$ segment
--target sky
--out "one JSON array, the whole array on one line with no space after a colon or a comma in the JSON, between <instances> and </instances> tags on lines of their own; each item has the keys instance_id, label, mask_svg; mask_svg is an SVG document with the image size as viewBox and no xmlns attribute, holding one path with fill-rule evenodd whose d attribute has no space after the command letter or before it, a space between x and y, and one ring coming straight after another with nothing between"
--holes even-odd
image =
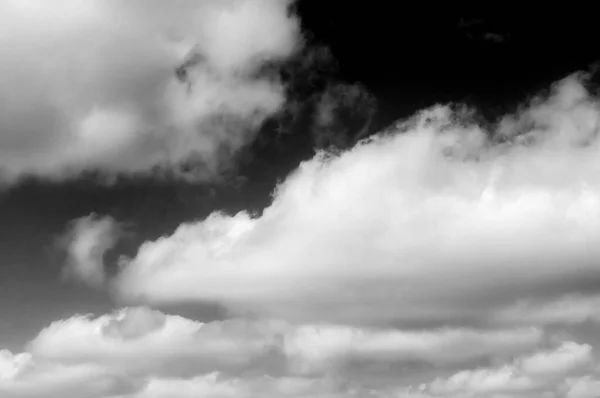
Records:
<instances>
[{"instance_id":1,"label":"sky","mask_svg":"<svg viewBox=\"0 0 600 398\"><path fill-rule=\"evenodd\" d=\"M592 398L600 396L600 230L600 101L596 24L591 12L559 9L535 16L504 9L484 13L461 8L398 10L393 3L292 0L4 0L0 5L0 398Z\"/></svg>"}]
</instances>

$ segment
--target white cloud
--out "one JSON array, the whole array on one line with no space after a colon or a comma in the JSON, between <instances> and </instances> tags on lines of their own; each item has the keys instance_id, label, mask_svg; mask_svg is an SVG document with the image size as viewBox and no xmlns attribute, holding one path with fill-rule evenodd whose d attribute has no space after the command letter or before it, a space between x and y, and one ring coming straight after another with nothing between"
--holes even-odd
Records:
<instances>
[{"instance_id":1,"label":"white cloud","mask_svg":"<svg viewBox=\"0 0 600 398\"><path fill-rule=\"evenodd\" d=\"M0 394L4 397L54 397L75 396L79 398L102 397L144 398L149 397L181 398L201 396L212 397L347 397L345 388L335 381L317 377L311 378L287 374L285 362L267 363L272 351L284 355L284 341L286 333L294 331L292 327L281 322L233 320L204 323L140 307L124 309L95 318L88 316L77 316L54 323L40 332L38 336L28 344L26 353L15 355L7 351L0 351Z\"/></svg>"},{"instance_id":2,"label":"white cloud","mask_svg":"<svg viewBox=\"0 0 600 398\"><path fill-rule=\"evenodd\" d=\"M420 362L442 367L495 358L496 360L532 350L545 340L541 330L533 328L484 331L457 329L432 330L418 332L389 329L385 330L361 329L332 325L293 325L279 321L233 319L203 323L141 307L124 309L95 318L88 316L77 316L54 323L40 332L28 345L28 351L37 357L68 364L97 363L116 369L135 373L153 371L164 375L209 372L215 370L242 373L250 369L269 373L290 372L294 374L325 374L331 371L342 373L350 362L358 360L369 363L399 363Z\"/></svg>"},{"instance_id":3,"label":"white cloud","mask_svg":"<svg viewBox=\"0 0 600 398\"><path fill-rule=\"evenodd\" d=\"M31 357L29 354L23 353L15 355L11 352L7 350L0 350L0 379L4 380L12 378L20 372L29 362Z\"/></svg>"},{"instance_id":4,"label":"white cloud","mask_svg":"<svg viewBox=\"0 0 600 398\"><path fill-rule=\"evenodd\" d=\"M269 360L277 361L276 355L279 350L279 335L276 324L247 322L240 320L204 323L143 308L129 308L99 317L79 316L55 322L44 330L28 345L29 351L37 357L68 364L94 363L133 374L145 374L151 372L168 376L174 373L178 375L197 374L218 370L231 372L247 370L263 361L268 369Z\"/></svg>"},{"instance_id":5,"label":"white cloud","mask_svg":"<svg viewBox=\"0 0 600 398\"><path fill-rule=\"evenodd\" d=\"M17 355L5 350L0 352L0 395L8 397L118 397L122 398L251 397L379 398L469 396L490 398L499 392L514 392L583 390L584 379L596 362L590 345L564 341L552 349L540 349L545 343L536 329L523 329L491 331L455 330L430 330L417 333L393 329L383 330L351 328L333 325L292 325L283 321L234 319L204 323L142 307L131 307L96 317L79 315L52 323L27 345L27 351ZM456 366L475 366L444 378L438 377L418 387L398 381L398 364L413 366L418 363L427 364L438 374L452 372ZM358 377L345 371L345 367L358 359L369 364ZM375 383L368 376L381 371L381 365L388 366L393 376ZM476 366L491 361L499 365L488 367Z\"/></svg>"},{"instance_id":6,"label":"white cloud","mask_svg":"<svg viewBox=\"0 0 600 398\"><path fill-rule=\"evenodd\" d=\"M120 299L152 302L217 301L236 311L251 311L295 321L394 324L406 326L440 326L490 323L496 312L525 300L541 300L584 292L600 276L598 239L600 219L599 143L594 139L600 118L599 103L584 87L580 76L574 75L558 83L547 98L537 99L514 115L505 117L493 133L468 121L468 113L452 113L448 107L436 106L399 125L386 134L364 142L337 157L321 154L303 164L276 189L273 202L259 217L242 212L232 216L216 213L202 221L183 224L172 235L144 243L112 286Z\"/></svg>"},{"instance_id":7,"label":"white cloud","mask_svg":"<svg viewBox=\"0 0 600 398\"><path fill-rule=\"evenodd\" d=\"M289 0L182 0L166 3L157 1L65 0L51 4L43 0L8 0L0 5L0 116L0 179L9 183L27 174L56 179L78 176L82 171L99 171L108 176L124 173L149 173L157 168L178 173L181 165L191 160L202 163L194 178L211 178L230 162L229 155L251 140L256 129L264 119L280 109L284 101L283 87L276 73L256 73L265 61L286 61L302 44L298 19L290 13ZM184 82L178 81L175 71L191 50L197 56L179 71Z\"/></svg>"},{"instance_id":8,"label":"white cloud","mask_svg":"<svg viewBox=\"0 0 600 398\"><path fill-rule=\"evenodd\" d=\"M42 360L35 360L28 352L15 355L3 349L0 353L0 396L8 398L33 397L60 398L75 396L82 398L101 398L132 391L138 388L133 382L113 372L109 369L93 364L83 364L67 366Z\"/></svg>"},{"instance_id":9,"label":"white cloud","mask_svg":"<svg viewBox=\"0 0 600 398\"><path fill-rule=\"evenodd\" d=\"M523 393L533 392L540 394L546 391L558 391L561 382L566 381L566 377L573 372L584 370L586 366L592 364L592 346L570 342L563 342L559 347L516 359L513 363L494 368L483 368L458 372L446 379L436 379L426 388L429 392L443 396L457 394L467 396L494 396L493 394L504 393L508 396L517 396Z\"/></svg>"}]
</instances>

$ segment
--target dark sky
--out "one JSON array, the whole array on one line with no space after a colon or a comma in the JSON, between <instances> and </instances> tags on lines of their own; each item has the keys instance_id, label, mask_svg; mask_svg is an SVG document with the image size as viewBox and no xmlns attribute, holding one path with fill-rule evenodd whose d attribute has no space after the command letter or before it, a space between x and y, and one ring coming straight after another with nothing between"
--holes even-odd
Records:
<instances>
[{"instance_id":1,"label":"dark sky","mask_svg":"<svg viewBox=\"0 0 600 398\"><path fill-rule=\"evenodd\" d=\"M290 67L290 74L299 77L293 92L297 101L306 105L330 84L360 85L363 94L376 101L376 107L355 111L352 103L339 126L338 137L327 142L310 124L310 105L304 119L286 124L279 135L275 132L278 121L267 122L257 141L246 147L224 183L205 184L137 178L125 179L114 185L103 185L94 177L81 178L70 182L56 183L27 180L0 193L0 346L16 349L51 321L79 312L107 312L114 304L107 294L64 281L60 273L65 258L55 242L71 220L92 213L105 214L127 223L132 234L124 239L108 255L109 263L114 263L116 254L133 254L139 243L172 232L181 222L204 218L213 210L222 209L231 212L247 209L259 210L269 203L269 196L277 183L302 161L312 156L316 145L325 142L346 147L354 142L358 130L368 124L368 135L415 111L439 102L467 102L492 117L508 106L514 106L526 96L575 71L589 69L598 57L597 26L593 12L582 9L572 12L555 11L547 15L523 15L518 9L478 14L453 8L443 9L428 3L414 9L391 1L346 2L305 0L297 7L308 39L307 54L317 48L328 49L331 53L318 72ZM195 316L208 319L219 314L213 308L195 311ZM309 84L306 76L311 76L316 80Z\"/></svg>"}]
</instances>

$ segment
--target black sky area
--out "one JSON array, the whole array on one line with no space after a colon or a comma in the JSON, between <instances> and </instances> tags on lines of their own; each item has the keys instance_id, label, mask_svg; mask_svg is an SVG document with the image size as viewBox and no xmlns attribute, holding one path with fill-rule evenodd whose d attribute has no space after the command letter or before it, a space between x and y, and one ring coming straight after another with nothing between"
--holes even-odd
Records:
<instances>
[{"instance_id":1,"label":"black sky area","mask_svg":"<svg viewBox=\"0 0 600 398\"><path fill-rule=\"evenodd\" d=\"M433 4L422 4L414 9L406 3L387 1L350 2L303 0L296 6L307 38L308 51L319 46L330 50L331 58L317 84L304 86L298 101L306 101L331 81L361 85L376 99L377 109L369 128L369 135L397 120L435 103L466 102L491 117L504 111L507 103L515 106L529 95L576 70L589 70L598 57L598 25L593 11L583 9L567 12L558 9L547 15L524 15L518 8L510 9L502 3L503 13L478 14L453 8L442 9ZM4 258L5 267L14 267L10 273L29 273L29 284L58 278L62 258L54 252L54 241L49 238L65 228L65 222L94 212L109 215L130 225L134 236L125 239L110 253L132 253L139 243L173 231L181 222L204 218L212 211L219 209L232 212L248 209L259 210L268 205L273 187L304 160L314 155L315 137L306 118L288 126L284 133L276 134L275 122L267 123L256 142L242 152L236 171L224 183L201 184L138 178L124 181L112 187L104 186L91 177L65 183L27 181L0 194L0 219L5 228L0 229L0 251L14 258ZM26 242L29 247L46 247L47 251L16 250L11 242ZM355 127L349 118L344 134L353 134ZM48 258L54 259L46 266L34 271L27 268L40 263L48 263ZM13 286L10 298L18 300L19 286ZM0 283L5 285L13 283L6 278Z\"/></svg>"},{"instance_id":2,"label":"black sky area","mask_svg":"<svg viewBox=\"0 0 600 398\"><path fill-rule=\"evenodd\" d=\"M502 10L478 13L457 7L428 4L402 6L397 2L374 1L370 2L324 2L304 1L299 6L306 27L321 41L327 43L339 64L339 73L344 79L363 83L374 93L386 114L379 116L384 123L425 103L468 100L481 107L500 104L506 100L517 101L533 89L542 87L581 68L586 69L598 59L598 24L593 12L581 8L570 11L557 7L553 10L537 13L526 13L519 7L501 6Z\"/></svg>"}]
</instances>

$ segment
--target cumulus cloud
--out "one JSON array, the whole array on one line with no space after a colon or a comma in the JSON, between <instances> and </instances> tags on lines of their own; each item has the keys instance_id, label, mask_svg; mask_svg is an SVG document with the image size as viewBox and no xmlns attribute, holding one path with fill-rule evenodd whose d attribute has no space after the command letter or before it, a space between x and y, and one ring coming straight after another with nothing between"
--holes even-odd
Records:
<instances>
[{"instance_id":1,"label":"cumulus cloud","mask_svg":"<svg viewBox=\"0 0 600 398\"><path fill-rule=\"evenodd\" d=\"M457 391L491 392L532 387L555 388L562 381L562 388L580 391L595 362L590 345L565 340L554 348L539 349L548 343L538 331L525 329L487 331L461 330L430 330L419 333L394 329L358 329L335 325L293 325L282 321L235 319L205 323L143 307L129 307L96 317L79 315L52 323L28 344L25 352L18 354L0 350L0 392L9 397L57 397L61 396L142 398L157 397L181 398L198 396L215 397L328 397L332 398L399 397L403 389L414 397L416 393L432 393L431 397L442 397ZM399 382L397 371L390 372L389 379L374 385L368 381L369 374L379 372L365 367L360 378L347 372L345 367L358 360L373 366L423 363L429 365L439 373L475 363L488 363L490 358L502 366L466 370L433 380L420 387Z\"/></svg>"},{"instance_id":2,"label":"cumulus cloud","mask_svg":"<svg viewBox=\"0 0 600 398\"><path fill-rule=\"evenodd\" d=\"M275 375L282 373L299 376L335 374L343 374L352 362L397 364L413 362L445 367L492 359L497 360L534 349L545 340L542 330L532 328L485 331L450 329L415 332L390 329L386 330L361 329L332 325L294 325L281 321L233 319L204 323L142 307L127 308L95 318L88 316L77 316L54 323L40 332L28 345L28 351L38 358L69 364L94 363L134 374L153 371L165 376L205 373L216 369L234 374L243 374L249 370Z\"/></svg>"},{"instance_id":3,"label":"cumulus cloud","mask_svg":"<svg viewBox=\"0 0 600 398\"><path fill-rule=\"evenodd\" d=\"M275 189L272 203L261 214L216 212L203 220L182 224L171 234L142 244L133 258L125 259L117 276L97 278L120 300L140 303L219 302L231 310L232 319L204 323L142 307L127 308L97 317L77 316L52 323L27 345L25 354L4 353L0 360L1 388L31 388L47 369L92 372L118 398L211 396L220 397L533 398L537 397L593 397L598 387L597 341L578 326L597 323L599 261L600 191L597 132L600 122L600 103L582 75L573 75L557 83L551 90L485 128L476 123L472 110L437 105L341 153L322 152L303 164ZM73 244L72 268L102 269L102 253L111 246L88 242L114 242L115 234L98 217L81 218L81 244ZM22 376L23 363L36 363L33 381Z\"/></svg>"},{"instance_id":4,"label":"cumulus cloud","mask_svg":"<svg viewBox=\"0 0 600 398\"><path fill-rule=\"evenodd\" d=\"M104 262L104 258L106 251L110 249L115 245L120 233L120 227L118 223L110 217L100 217L94 214L73 221L71 226L67 233L62 238L62 244L65 248L67 253L67 259L63 274L68 278L76 279L90 286L98 288L103 286L106 280L106 274Z\"/></svg>"},{"instance_id":5,"label":"cumulus cloud","mask_svg":"<svg viewBox=\"0 0 600 398\"><path fill-rule=\"evenodd\" d=\"M390 329L359 329L336 325L294 325L283 321L267 320L232 319L205 323L143 307L128 307L98 317L78 315L52 323L28 344L25 352L16 354L0 349L0 395L8 397L113 397L128 398L243 397L388 398L497 397L500 392L506 397L528 396L524 393L565 392L574 397L587 397L596 388L594 371L599 365L592 345L568 340L551 341L542 337L540 331L528 329L483 331L467 330L430 330L419 332ZM421 383L399 380L398 365L414 366L419 363L427 364L438 376ZM366 365L358 376L345 368L358 360ZM375 384L369 376L380 376L382 367L389 366L389 374Z\"/></svg>"},{"instance_id":6,"label":"cumulus cloud","mask_svg":"<svg viewBox=\"0 0 600 398\"><path fill-rule=\"evenodd\" d=\"M555 84L548 94L538 97L487 130L475 123L470 111L453 111L449 106L435 106L336 156L324 152L305 162L275 190L272 204L259 215L241 212L232 216L217 212L202 221L183 224L172 234L143 244L111 286L120 299L151 302L218 301L234 311L251 312L302 322L337 322L357 324L400 324L407 327L492 324L498 313L522 302L557 299L572 294L587 296L600 276L598 238L600 219L600 196L597 130L600 117L599 101L586 88L585 76L575 74Z\"/></svg>"},{"instance_id":7,"label":"cumulus cloud","mask_svg":"<svg viewBox=\"0 0 600 398\"><path fill-rule=\"evenodd\" d=\"M99 317L77 316L53 323L28 344L29 351L38 357L69 364L86 363L90 361L124 372L135 374L154 372L164 376L198 374L211 372L215 369L231 372L247 370L263 361L266 367L278 365L277 350L279 343L276 325L247 322L243 320L233 320L209 323L199 322L173 315L167 315L145 308L129 308Z\"/></svg>"},{"instance_id":8,"label":"cumulus cloud","mask_svg":"<svg viewBox=\"0 0 600 398\"><path fill-rule=\"evenodd\" d=\"M275 67L291 57L302 44L298 19L291 12L291 0L184 0L166 3L158 1L62 0L57 4L35 0L2 2L0 6L0 113L0 179L10 183L26 175L58 179L73 177L89 170L108 176L157 172L184 175L205 180L219 174L239 148L250 141L264 120L279 111L285 102L284 87Z\"/></svg>"}]
</instances>

